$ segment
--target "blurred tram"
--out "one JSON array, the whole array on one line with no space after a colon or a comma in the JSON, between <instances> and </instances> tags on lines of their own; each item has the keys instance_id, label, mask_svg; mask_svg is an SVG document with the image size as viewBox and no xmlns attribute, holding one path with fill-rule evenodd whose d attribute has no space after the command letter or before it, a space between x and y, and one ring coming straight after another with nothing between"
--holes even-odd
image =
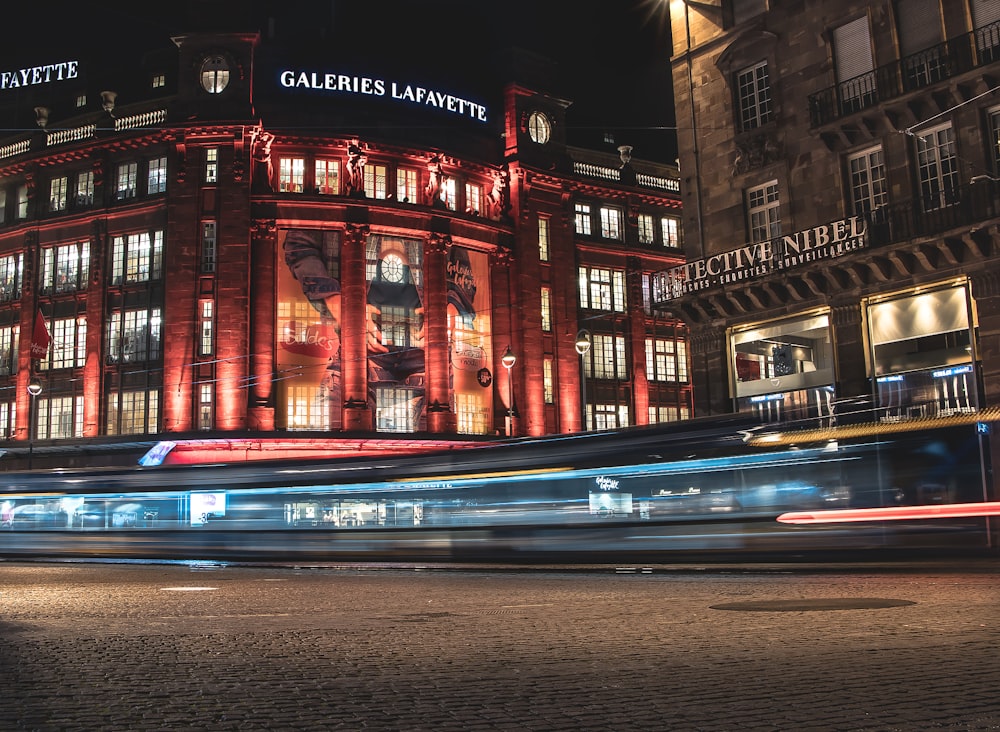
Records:
<instances>
[{"instance_id":1,"label":"blurred tram","mask_svg":"<svg viewBox=\"0 0 1000 732\"><path fill-rule=\"evenodd\" d=\"M853 429L848 437L811 425L781 426L783 439L769 448L766 435L778 431L734 416L606 432L505 442L432 453L224 465L142 467L120 470L64 470L5 473L0 492L0 556L168 559L363 561L628 562L805 557L989 550L991 519L977 514L938 519L789 524L776 520L789 512L917 506L986 503L986 430L973 420L915 431L895 431L876 420L870 429Z\"/></svg>"}]
</instances>

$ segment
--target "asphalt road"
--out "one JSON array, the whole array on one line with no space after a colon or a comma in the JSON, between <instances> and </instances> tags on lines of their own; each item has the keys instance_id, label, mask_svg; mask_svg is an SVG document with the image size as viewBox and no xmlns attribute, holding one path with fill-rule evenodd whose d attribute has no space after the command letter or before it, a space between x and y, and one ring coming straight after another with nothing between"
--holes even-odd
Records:
<instances>
[{"instance_id":1,"label":"asphalt road","mask_svg":"<svg viewBox=\"0 0 1000 732\"><path fill-rule=\"evenodd\" d=\"M1000 730L1000 560L958 566L870 568L822 567L442 568L0 563L0 730L616 730Z\"/></svg>"}]
</instances>

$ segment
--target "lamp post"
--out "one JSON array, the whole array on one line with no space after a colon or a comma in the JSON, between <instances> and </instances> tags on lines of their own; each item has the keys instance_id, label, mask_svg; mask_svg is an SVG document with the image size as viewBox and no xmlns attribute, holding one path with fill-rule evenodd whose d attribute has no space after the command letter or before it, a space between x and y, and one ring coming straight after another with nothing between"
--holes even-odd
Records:
<instances>
[{"instance_id":1,"label":"lamp post","mask_svg":"<svg viewBox=\"0 0 1000 732\"><path fill-rule=\"evenodd\" d=\"M581 431L586 431L587 427L586 408L587 401L586 380L586 369L585 358L591 347L591 335L589 331L585 329L580 329L576 337L575 348L580 357L581 375Z\"/></svg>"},{"instance_id":2,"label":"lamp post","mask_svg":"<svg viewBox=\"0 0 1000 732\"><path fill-rule=\"evenodd\" d=\"M512 369L516 361L516 356L512 351L510 345L508 345L501 359L502 366L508 370L508 413L509 421L508 436L513 436L514 428L513 387L512 378Z\"/></svg>"},{"instance_id":3,"label":"lamp post","mask_svg":"<svg viewBox=\"0 0 1000 732\"><path fill-rule=\"evenodd\" d=\"M29 395L29 428L28 439L29 443L28 462L28 468L30 471L33 467L33 444L35 432L36 414L36 404L37 398L42 391L42 385L40 379L33 374L29 379L27 386L27 391Z\"/></svg>"}]
</instances>

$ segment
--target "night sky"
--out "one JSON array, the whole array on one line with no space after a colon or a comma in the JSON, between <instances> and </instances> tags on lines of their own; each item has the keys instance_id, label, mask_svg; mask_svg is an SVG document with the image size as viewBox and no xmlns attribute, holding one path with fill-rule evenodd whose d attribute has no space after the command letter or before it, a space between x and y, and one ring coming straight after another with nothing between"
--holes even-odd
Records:
<instances>
[{"instance_id":1,"label":"night sky","mask_svg":"<svg viewBox=\"0 0 1000 732\"><path fill-rule=\"evenodd\" d=\"M21 3L5 9L0 48L0 69L14 69L29 65L97 53L114 63L156 47L169 46L171 36L197 30L258 31L267 35L270 18L282 38L295 38L294 47L328 55L331 60L352 59L432 72L440 79L454 78L457 89L474 79L495 79L503 52L513 46L538 53L556 62L553 94L574 101L567 121L579 134L569 138L582 144L605 130L614 132L617 143L635 145L635 156L671 163L675 156L667 2L663 0L511 0L493 3L480 0L196 0L155 3L115 0L88 2L57 0L49 3Z\"/></svg>"}]
</instances>

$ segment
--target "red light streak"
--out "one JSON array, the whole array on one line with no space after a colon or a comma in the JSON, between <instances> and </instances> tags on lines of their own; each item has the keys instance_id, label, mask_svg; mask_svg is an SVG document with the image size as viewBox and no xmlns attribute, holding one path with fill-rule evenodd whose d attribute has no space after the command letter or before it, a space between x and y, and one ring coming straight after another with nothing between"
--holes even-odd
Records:
<instances>
[{"instance_id":1,"label":"red light streak","mask_svg":"<svg viewBox=\"0 0 1000 732\"><path fill-rule=\"evenodd\" d=\"M790 524L815 524L878 521L893 521L944 518L959 518L981 516L1000 515L1000 502L971 503L856 509L840 509L813 511L789 512L779 515L777 521Z\"/></svg>"}]
</instances>

